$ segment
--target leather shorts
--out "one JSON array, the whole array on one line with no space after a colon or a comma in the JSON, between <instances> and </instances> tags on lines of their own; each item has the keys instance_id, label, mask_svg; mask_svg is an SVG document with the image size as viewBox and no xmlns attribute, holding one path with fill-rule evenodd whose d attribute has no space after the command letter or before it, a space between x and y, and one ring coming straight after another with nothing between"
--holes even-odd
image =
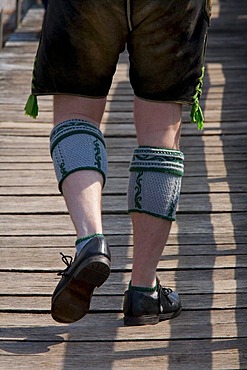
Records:
<instances>
[{"instance_id":1,"label":"leather shorts","mask_svg":"<svg viewBox=\"0 0 247 370\"><path fill-rule=\"evenodd\" d=\"M118 61L120 53L127 49L129 56L129 76L135 95L143 99L158 101L174 102L192 104L198 80L201 76L204 63L208 27L210 22L211 0L50 0L44 19L40 41L35 61L33 74L32 91L33 95L46 95L65 94L96 98L107 96Z\"/></svg>"}]
</instances>

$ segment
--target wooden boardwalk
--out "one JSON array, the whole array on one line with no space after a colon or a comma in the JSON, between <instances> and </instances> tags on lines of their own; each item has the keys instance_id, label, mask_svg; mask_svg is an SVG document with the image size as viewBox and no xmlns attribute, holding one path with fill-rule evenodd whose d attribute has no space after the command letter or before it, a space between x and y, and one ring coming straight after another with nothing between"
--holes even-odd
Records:
<instances>
[{"instance_id":1,"label":"wooden boardwalk","mask_svg":"<svg viewBox=\"0 0 247 370\"><path fill-rule=\"evenodd\" d=\"M113 256L113 266L110 278L94 295L90 312L83 320L71 325L58 325L49 315L51 294L59 279L56 272L64 267L59 255L60 251L74 255L74 231L62 198L59 194L49 155L49 136L52 118L52 103L50 97L40 98L40 116L34 121L23 115L23 109L29 91L33 60L37 46L37 35L42 19L42 10L33 8L28 14L22 26L12 37L0 54L0 248L1 256L0 279L0 370L31 369L67 370L92 369L160 369L164 370L247 369L247 135L247 11L246 0L215 0L207 54L207 70L202 101L207 122L204 132L198 132L195 125L189 124L189 109L185 109L183 119L182 149L186 156L186 167L177 221L173 226L167 247L159 265L159 273L162 283L180 292L184 310L179 318L153 326L141 327L124 327L122 319L123 294L130 277L132 250L132 233L130 221L126 211L126 194L129 160L136 144L132 110L133 95L128 80L126 55L121 57L109 98L102 126L107 142L109 158L109 175L103 198L104 231L110 243Z\"/></svg>"}]
</instances>

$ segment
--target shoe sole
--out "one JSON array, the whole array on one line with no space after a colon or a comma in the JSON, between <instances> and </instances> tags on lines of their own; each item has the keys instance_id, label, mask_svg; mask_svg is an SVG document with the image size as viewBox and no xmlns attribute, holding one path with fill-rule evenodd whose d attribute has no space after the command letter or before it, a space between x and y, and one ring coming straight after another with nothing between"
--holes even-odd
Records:
<instances>
[{"instance_id":1,"label":"shoe sole","mask_svg":"<svg viewBox=\"0 0 247 370\"><path fill-rule=\"evenodd\" d=\"M180 315L181 313L182 308L181 307L178 311L174 312L167 313L158 315L144 315L137 317L128 316L124 316L124 325L129 326L133 326L150 325L154 325L159 323L159 322L167 320L172 319Z\"/></svg>"},{"instance_id":2,"label":"shoe sole","mask_svg":"<svg viewBox=\"0 0 247 370\"><path fill-rule=\"evenodd\" d=\"M110 272L110 261L107 257L101 256L93 256L85 260L82 264L77 267L72 276L64 286L57 292L56 296L52 298L51 314L54 320L61 323L71 323L80 320L89 311L91 298L95 287L99 287L108 279Z\"/></svg>"}]
</instances>

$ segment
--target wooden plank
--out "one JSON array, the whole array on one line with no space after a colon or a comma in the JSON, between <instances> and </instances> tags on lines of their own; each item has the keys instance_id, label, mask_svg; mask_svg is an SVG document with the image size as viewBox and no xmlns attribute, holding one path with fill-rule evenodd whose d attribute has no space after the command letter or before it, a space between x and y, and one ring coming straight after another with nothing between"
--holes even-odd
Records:
<instances>
[{"instance_id":1,"label":"wooden plank","mask_svg":"<svg viewBox=\"0 0 247 370\"><path fill-rule=\"evenodd\" d=\"M185 154L189 155L192 153L200 153L200 151L206 154L213 154L222 153L223 149L225 154L230 153L237 153L241 152L246 153L246 147L244 147L244 141L246 138L246 134L240 135L237 134L233 136L213 137L202 136L195 139L194 135L189 135L182 137L182 148L187 151ZM31 149L35 155L43 156L44 154L49 155L49 140L48 136L38 136L34 137L28 136L14 136L14 142L11 134L7 136L0 135L1 149L1 155L4 155L4 151L5 149L10 156L14 156L13 148L20 152L22 155L29 154ZM120 137L116 137L106 136L107 151L116 155L118 154L117 150L119 150L122 155L127 153L126 149L132 150L138 145L135 137L129 137L128 140L124 140Z\"/></svg>"},{"instance_id":2,"label":"wooden plank","mask_svg":"<svg viewBox=\"0 0 247 370\"><path fill-rule=\"evenodd\" d=\"M232 236L234 232L240 235L246 235L246 212L240 212L233 215L230 213L205 214L192 214L188 216L187 214L178 214L176 223L174 221L171 233L173 235L179 233L181 235L189 233L195 237L199 234L203 234L208 235L209 240L218 235L227 234ZM74 235L74 228L68 215L57 214L44 215L40 214L32 215L1 215L1 222L2 226L0 232L1 236L7 236L28 235L32 236L53 235ZM123 234L127 235L132 233L132 228L129 215L125 214L113 214L109 215L103 215L103 226L105 234L114 234L116 235Z\"/></svg>"},{"instance_id":3,"label":"wooden plank","mask_svg":"<svg viewBox=\"0 0 247 370\"><path fill-rule=\"evenodd\" d=\"M4 170L6 163L10 163L14 167L17 163L20 164L33 166L35 163L37 168L39 167L40 163L47 163L52 164L51 158L48 152L48 149L44 151L44 155L38 154L36 156L32 149L29 150L29 154L23 155L18 155L19 150L16 150L15 156L13 153L13 149L4 149L5 154L2 156L0 152L0 163ZM191 162L205 162L205 156L208 162L224 162L226 163L236 161L240 162L242 161L246 161L247 155L244 148L237 153L222 153L222 150L218 149L218 153L206 153L198 151L197 153L189 154L185 153L185 165L191 166ZM116 163L120 162L129 164L132 158L132 150L126 150L126 148L116 148L108 150L108 163ZM30 150L32 154L30 157Z\"/></svg>"},{"instance_id":4,"label":"wooden plank","mask_svg":"<svg viewBox=\"0 0 247 370\"><path fill-rule=\"evenodd\" d=\"M39 156L31 155L33 156L27 155L22 155L16 156L10 155L6 155L0 156L0 163L9 163L14 165L17 163L22 163L26 165L29 163L35 163L38 169L39 163L52 163L51 159L49 155ZM247 153L243 153L239 153L227 154L220 153L214 154L207 154L207 162L217 162L225 160L226 164L230 161L246 161L247 157ZM120 162L130 164L132 157L132 153L133 152L129 151L125 154L121 155L121 150L115 149L116 155L109 153L108 158L109 163ZM186 156L185 165L191 166L190 162L196 162L197 160L201 162L205 159L206 155L203 153L188 155L185 153Z\"/></svg>"},{"instance_id":5,"label":"wooden plank","mask_svg":"<svg viewBox=\"0 0 247 370\"><path fill-rule=\"evenodd\" d=\"M9 173L5 172L1 179L0 176L0 195L8 196L11 195L28 195L32 196L39 195L43 195L47 196L51 195L55 196L59 194L55 178L40 178L31 174L18 178L9 176ZM228 193L230 198L232 193L243 193L243 200L244 196L247 191L247 184L245 175L240 177L230 178L227 177L218 179L216 178L202 178L186 177L183 179L181 197L185 194L208 194L209 190L213 193ZM106 183L104 190L103 189L104 194L113 194L126 195L128 183L128 178L111 178ZM209 201L209 196L207 202Z\"/></svg>"},{"instance_id":6,"label":"wooden plank","mask_svg":"<svg viewBox=\"0 0 247 370\"><path fill-rule=\"evenodd\" d=\"M230 122L243 121L243 117L246 117L247 113L247 110L242 108L243 109L232 109L212 110L205 113L207 123L214 123L218 121ZM30 122L31 125L33 121L32 119L25 116L23 110L26 102L27 101L23 100L23 104L16 106L12 104L7 105L3 105L2 109L3 109L0 113L0 121L3 122L6 120L6 113L8 116L8 118L14 121L23 123ZM103 117L102 128L105 124L120 123L126 123L133 124L133 116L132 112L125 112L121 111L119 112L106 112ZM46 112L43 110L41 114L36 118L35 122L40 123L45 123L50 124L53 120L53 115L51 111ZM222 134L222 130L216 129L213 131L209 131L205 130L204 133L206 135L216 135ZM25 133L26 135L31 134L31 131L27 129L20 129L16 133L12 131L12 135L17 135ZM197 131L196 125L191 124L190 127L192 132L196 135L201 135L201 132ZM1 129L2 134L10 134L11 128ZM32 132L32 135L37 136L45 133L41 130L37 130L37 132ZM182 121L185 123L189 123L190 121L189 114L187 114ZM125 129L125 136L127 132Z\"/></svg>"},{"instance_id":7,"label":"wooden plank","mask_svg":"<svg viewBox=\"0 0 247 370\"><path fill-rule=\"evenodd\" d=\"M141 327L130 327L124 328L122 320L122 314L109 313L103 314L88 314L86 318L72 325L56 325L49 315L42 314L38 315L32 314L18 314L14 315L6 313L1 313L0 317L2 330L1 331L0 338L5 339L11 339L26 340L27 336L32 338L28 340L39 341L50 341L51 336L58 335L64 340L77 341L124 341L128 341L135 340L137 336L141 340L146 340L150 339L155 340L202 339L218 339L242 337L246 337L247 333L247 326L246 319L247 309L240 309L238 313L239 325L241 322L241 336L233 319L235 312L234 310L218 311L211 312L205 311L201 311L196 314L192 311L185 311L175 320L170 321L151 326L146 330ZM37 322L40 324L37 328ZM12 333L15 334L13 339ZM99 338L99 331L101 334Z\"/></svg>"},{"instance_id":8,"label":"wooden plank","mask_svg":"<svg viewBox=\"0 0 247 370\"><path fill-rule=\"evenodd\" d=\"M225 294L221 293L207 294L184 294L180 291L180 295L183 306L183 310L191 310L195 311L200 310L213 310L217 309L221 310L246 308L247 302L246 293L231 293ZM0 308L0 312L11 313L50 313L51 298L51 294L47 295L25 295L9 295L1 296ZM124 299L123 294L115 295L112 294L109 300L109 295L100 295L96 292L93 296L90 307L90 313L110 312L122 312L123 308L123 301Z\"/></svg>"},{"instance_id":9,"label":"wooden plank","mask_svg":"<svg viewBox=\"0 0 247 370\"><path fill-rule=\"evenodd\" d=\"M232 135L226 135L222 137L216 136L208 137L203 135L203 136L197 138L193 135L186 136L182 136L181 141L181 145L184 150L195 150L200 148L203 153L206 149L211 150L211 148L222 148L226 150L234 149L236 151L243 146L246 150L247 133L239 135L240 134ZM0 139L1 147L16 148L16 146L28 149L31 148L36 148L45 147L48 151L49 147L49 141L48 134L44 137L35 136L35 132L32 136L19 136L15 135L13 130L8 136L0 135ZM118 148L134 148L137 146L136 137L128 137L128 139L124 140L120 137L112 137L106 136L107 149ZM31 126L30 131L31 133Z\"/></svg>"},{"instance_id":10,"label":"wooden plank","mask_svg":"<svg viewBox=\"0 0 247 370\"><path fill-rule=\"evenodd\" d=\"M214 148L208 148L203 152L196 147L190 148L186 148L185 155L185 163L198 161L196 160L202 161L207 155L207 161L241 161L245 161L247 157L247 149L243 147L235 148L226 148L226 151L218 147ZM13 148L0 148L0 162L2 163L6 162L15 163L15 162L22 163L30 163L51 162L51 159L48 147L38 148L19 148L17 147L13 152ZM134 146L127 149L122 147L116 148L108 148L108 162L130 162L132 156L132 152L135 148Z\"/></svg>"},{"instance_id":11,"label":"wooden plank","mask_svg":"<svg viewBox=\"0 0 247 370\"><path fill-rule=\"evenodd\" d=\"M174 234L170 235L167 244L168 251L165 249L165 254L169 253L187 255L205 255L210 254L215 255L246 254L245 244L246 245L246 235L224 234L220 234L218 239L214 239L213 236L209 238L208 234L202 233L195 238L195 235L186 234L182 235ZM74 246L75 240L75 235L52 235L32 236L25 235L23 236L19 235L1 236L0 234L0 248L33 248L38 249L43 248L47 249L62 248L65 253L67 248ZM133 238L132 234L122 234L116 235L112 234L108 234L107 239L111 247L123 247L133 247Z\"/></svg>"},{"instance_id":12,"label":"wooden plank","mask_svg":"<svg viewBox=\"0 0 247 370\"><path fill-rule=\"evenodd\" d=\"M233 193L230 196L229 193L212 193L210 194L181 194L178 208L178 212L185 213L189 213L230 212L236 210L239 212L246 211L247 207L247 196L243 199L243 194ZM63 197L60 194L52 196L23 196L9 196L5 195L0 197L0 214L19 214L54 213L68 213ZM127 195L112 194L110 195L103 195L102 200L102 207L103 213L127 213Z\"/></svg>"},{"instance_id":13,"label":"wooden plank","mask_svg":"<svg viewBox=\"0 0 247 370\"><path fill-rule=\"evenodd\" d=\"M193 162L193 165L187 166L184 176L203 176L207 175L213 177L225 176L228 170L232 176L236 175L236 172L240 173L240 174L247 170L247 162L243 161L239 161L237 168L234 161L223 162L221 161L207 162L198 160L198 161ZM35 170L41 173L46 171L49 175L54 177L53 165L52 162L30 163L12 163L4 162L0 164L0 171L16 171L17 177L19 171L28 170ZM129 172L128 170L129 166L129 161L126 162L118 161L109 163L109 177L129 177Z\"/></svg>"},{"instance_id":14,"label":"wooden plank","mask_svg":"<svg viewBox=\"0 0 247 370\"><path fill-rule=\"evenodd\" d=\"M48 195L53 193L57 196L58 192L57 187L57 182L53 171L41 170L25 170L11 171L13 170L0 171L1 174L0 181L1 192L12 191L6 188L18 186L16 194L22 194L22 189L29 187L35 186L34 195L41 191L42 192ZM202 176L198 177L188 176L184 176L182 184L182 192L187 193L207 193L209 189L213 192L246 192L246 178L244 174L238 176L240 177L235 176L235 172L223 175L212 174L215 176ZM107 193L117 194L126 193L128 181L128 168L125 169L125 176L121 173L115 174L115 177L108 176L104 192ZM119 183L119 187L115 186ZM43 186L43 190L39 188Z\"/></svg>"},{"instance_id":15,"label":"wooden plank","mask_svg":"<svg viewBox=\"0 0 247 370\"><path fill-rule=\"evenodd\" d=\"M247 289L246 283L247 273L246 267L242 268L228 268L214 269L214 256L212 260L211 268L205 269L197 269L179 270L179 266L175 269L171 270L167 269L158 269L157 273L161 281L164 285L184 294L230 294L234 293L246 295ZM59 270L60 261L58 258L58 268L52 272L45 271L46 261L43 261L43 269L32 271L28 270L16 272L9 271L0 272L0 276L4 284L1 288L1 295L18 295L21 291L21 295L51 295L56 286L60 280L60 276L56 274ZM112 295L122 295L127 288L130 280L131 274L130 270L125 269L124 271L120 270L113 271L108 279L103 286L95 290L95 294L111 296Z\"/></svg>"},{"instance_id":16,"label":"wooden plank","mask_svg":"<svg viewBox=\"0 0 247 370\"><path fill-rule=\"evenodd\" d=\"M239 119L239 123L230 122L222 124L218 120L211 124L207 124L204 131L198 131L194 124L185 124L183 130L183 137L185 138L192 135L197 137L201 137L203 133L203 138L210 137L214 135L223 133L230 135L233 129L234 129L235 134L242 135L242 134L246 136L244 121L240 120ZM2 141L4 139L4 135L13 136L31 136L35 137L44 136L49 136L52 125L50 124L51 120L47 123L40 123L40 127L35 130L35 132L32 131L32 124L29 125L29 127L23 127L21 120L19 125L13 131L13 128L1 128ZM106 130L106 123L102 124L101 128L106 138L110 137L111 139L116 134L121 137L132 137L135 142L135 132L134 127L132 122L127 122L127 120L123 123L117 124L114 118L109 124L108 128ZM211 139L216 140L221 141L221 146L225 141L229 141L230 137L214 138ZM124 144L123 139L120 143L120 139L118 139L120 144L119 145L120 148ZM232 137L234 143L237 138ZM199 145L195 141L194 146ZM210 146L213 146L214 140ZM182 142L185 141L182 137Z\"/></svg>"},{"instance_id":17,"label":"wooden plank","mask_svg":"<svg viewBox=\"0 0 247 370\"><path fill-rule=\"evenodd\" d=\"M144 366L148 369L157 369L168 370L172 367L177 370L182 370L187 369L198 370L198 363L201 369L212 369L216 370L229 369L244 369L246 366L246 344L244 338L223 338L211 340L197 340L189 339L172 341L166 340L152 340L152 338L144 341L133 341L97 342L97 352L91 342L81 341L73 341L63 340L59 334L59 328L57 334L54 327L53 332L52 339L47 342L37 342L32 339L32 330L29 329L30 336L24 341L18 339L14 340L1 342L0 356L2 355L2 365L4 369L18 370L26 367L26 358L28 355L28 365L32 368L36 367L37 363L44 368L51 368L54 370L66 369L81 370L86 364L90 364L90 369L114 370L125 369L140 369ZM38 328L42 332L44 328Z\"/></svg>"},{"instance_id":18,"label":"wooden plank","mask_svg":"<svg viewBox=\"0 0 247 370\"><path fill-rule=\"evenodd\" d=\"M31 248L21 248L21 254L22 258L19 258L20 248L11 247L13 248L1 249L2 263L1 271L55 271L62 270L66 267L62 261L59 254L62 250L62 248L44 249L40 249L39 253ZM210 250L212 254L204 253L201 255L183 255L183 251L182 248L178 248L178 254L172 254L169 252L169 248L166 248L166 253L162 256L158 266L159 269L173 270L177 268L182 269L190 269L193 264L193 270L198 269L209 269L213 267L214 269L231 268L247 268L247 256L243 254L239 254L235 255L234 250L231 255L229 252L221 255L215 251ZM112 271L127 270L131 270L132 266L132 250L128 250L127 248L111 247L112 257ZM67 248L63 253L74 256L75 252L75 248Z\"/></svg>"}]
</instances>

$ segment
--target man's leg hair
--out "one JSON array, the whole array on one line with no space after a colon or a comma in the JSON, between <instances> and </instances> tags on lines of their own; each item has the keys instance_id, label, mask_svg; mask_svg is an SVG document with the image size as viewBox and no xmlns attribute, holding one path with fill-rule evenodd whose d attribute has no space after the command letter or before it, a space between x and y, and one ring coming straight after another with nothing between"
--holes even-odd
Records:
<instances>
[{"instance_id":1,"label":"man's leg hair","mask_svg":"<svg viewBox=\"0 0 247 370\"><path fill-rule=\"evenodd\" d=\"M176 217L176 211L181 188L181 182L184 170L184 156L182 152L178 150L145 146L140 146L134 150L133 157L130 166L130 174L128 192L128 211L144 213L171 221L174 221Z\"/></svg>"}]
</instances>

